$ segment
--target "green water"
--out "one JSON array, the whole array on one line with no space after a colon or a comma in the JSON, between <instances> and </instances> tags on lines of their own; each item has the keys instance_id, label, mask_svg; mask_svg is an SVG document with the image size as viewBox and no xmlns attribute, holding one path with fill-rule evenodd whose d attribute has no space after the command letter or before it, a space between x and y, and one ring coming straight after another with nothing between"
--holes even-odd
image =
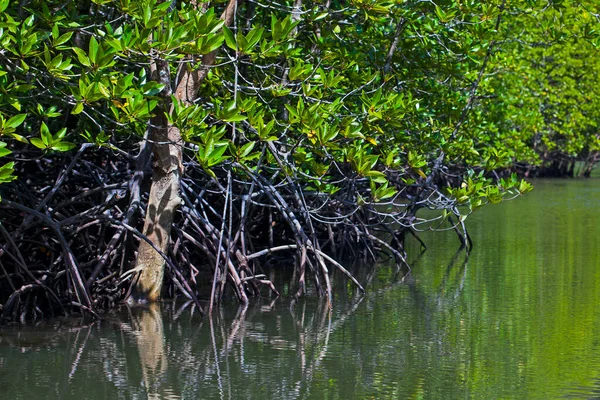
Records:
<instances>
[{"instance_id":1,"label":"green water","mask_svg":"<svg viewBox=\"0 0 600 400\"><path fill-rule=\"evenodd\" d=\"M485 399L506 398L524 399L591 398L600 397L600 183L598 179L559 181L537 181L535 192L514 201L485 208L471 216L467 222L476 245L467 261L462 253L455 254L458 240L452 232L423 235L430 249L417 259L418 246L411 246L414 269L409 277L394 279L394 269L383 266L361 279L368 282L368 294L360 299L338 282L336 303L332 314L316 299L305 299L291 310L289 300L265 298L245 309L225 308L211 321L177 305L163 304L161 310L123 310L107 320L83 327L58 321L33 331L0 331L0 399L138 399L153 398L278 399L303 398L326 399L377 398Z\"/></svg>"}]
</instances>

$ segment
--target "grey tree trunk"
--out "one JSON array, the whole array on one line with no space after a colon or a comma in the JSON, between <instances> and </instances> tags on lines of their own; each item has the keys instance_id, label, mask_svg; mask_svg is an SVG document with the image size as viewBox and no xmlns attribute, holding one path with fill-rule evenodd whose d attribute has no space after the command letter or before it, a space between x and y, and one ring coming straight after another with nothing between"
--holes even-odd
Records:
<instances>
[{"instance_id":1,"label":"grey tree trunk","mask_svg":"<svg viewBox=\"0 0 600 400\"><path fill-rule=\"evenodd\" d=\"M143 232L162 253L168 253L171 229L175 213L181 201L179 194L181 177L183 173L182 156L183 143L179 129L169 124L164 112L171 109L171 100L172 88L169 65L163 61L154 61L150 67L153 79L165 85L162 94L164 100L161 108L156 110L156 116L151 119L150 139L153 143L153 174ZM162 288L165 264L164 258L145 241L140 242L135 268L140 272L128 302L153 302L159 299ZM178 74L181 78L173 96L184 105L190 105L196 98L202 82L216 58L217 50L202 56L202 66L196 70L191 70L188 63L181 63L183 70ZM230 0L221 17L226 25L232 25L237 0Z\"/></svg>"}]
</instances>

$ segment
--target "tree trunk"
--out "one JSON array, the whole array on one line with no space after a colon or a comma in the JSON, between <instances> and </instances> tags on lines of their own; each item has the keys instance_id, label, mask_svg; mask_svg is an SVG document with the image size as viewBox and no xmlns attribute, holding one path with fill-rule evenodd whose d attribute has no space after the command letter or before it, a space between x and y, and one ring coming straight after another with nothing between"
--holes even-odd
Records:
<instances>
[{"instance_id":1,"label":"tree trunk","mask_svg":"<svg viewBox=\"0 0 600 400\"><path fill-rule=\"evenodd\" d=\"M154 160L152 182L150 190L143 232L163 253L168 253L169 241L174 215L181 200L179 196L180 179L183 172L182 159L182 142L180 133L178 129L168 124L164 115L158 115L152 119L151 137L154 143ZM164 272L165 260L145 241L141 241L139 246L136 267L141 272L132 293L132 300L146 302L155 302L160 296Z\"/></svg>"},{"instance_id":2,"label":"tree trunk","mask_svg":"<svg viewBox=\"0 0 600 400\"><path fill-rule=\"evenodd\" d=\"M153 174L143 232L164 254L168 253L171 229L176 210L182 200L179 196L180 180L183 173L182 156L183 143L179 129L169 124L164 112L170 111L172 89L169 64L159 60L152 62L150 67L153 79L165 85L162 92L163 104L156 111L156 116L150 120L150 140L152 140L154 157ZM158 300L161 293L164 274L165 260L145 241L140 241L135 269L140 272L128 302L154 302ZM181 78L173 96L184 105L189 107L196 98L202 82L206 75L210 66L214 64L217 50L203 56L201 68L192 71L188 63L181 63L182 69L178 74ZM237 0L230 0L221 17L227 26L232 23Z\"/></svg>"}]
</instances>

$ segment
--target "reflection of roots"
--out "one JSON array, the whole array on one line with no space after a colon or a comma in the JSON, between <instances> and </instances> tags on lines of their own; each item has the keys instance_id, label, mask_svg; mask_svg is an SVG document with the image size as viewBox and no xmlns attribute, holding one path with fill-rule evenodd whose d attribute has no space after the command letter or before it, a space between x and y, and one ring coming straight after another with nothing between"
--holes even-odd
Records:
<instances>
[{"instance_id":1,"label":"reflection of roots","mask_svg":"<svg viewBox=\"0 0 600 400\"><path fill-rule=\"evenodd\" d=\"M247 342L260 342L264 350L269 349L274 353L281 350L295 352L298 362L286 365L287 373L281 385L291 385L285 389L295 393L300 393L308 388L329 353L329 340L332 334L344 325L348 318L355 313L365 296L357 292L354 298L349 302L346 310L339 312L335 317L325 298L315 306L308 305L305 301L294 302L295 306L290 308L290 313L281 315L277 318L253 318L256 314L273 312L275 303L259 305L240 306L237 315L233 321L227 322L221 317L214 317L209 320L212 346L205 348L205 354L194 354L196 364L203 360L208 360L212 366L205 369L206 373L215 375L202 377L205 380L212 380L218 386L222 397L227 399L227 377L233 373L229 369L224 377L219 366L226 362L227 358L244 359L235 352L244 350ZM289 327L294 326L295 333L290 336ZM283 393L281 388L278 393Z\"/></svg>"}]
</instances>

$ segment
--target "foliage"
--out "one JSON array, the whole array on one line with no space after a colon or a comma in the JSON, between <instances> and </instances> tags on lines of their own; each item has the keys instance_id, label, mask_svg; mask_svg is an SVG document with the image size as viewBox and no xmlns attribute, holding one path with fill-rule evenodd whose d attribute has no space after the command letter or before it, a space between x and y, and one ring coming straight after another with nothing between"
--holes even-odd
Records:
<instances>
[{"instance_id":1,"label":"foliage","mask_svg":"<svg viewBox=\"0 0 600 400\"><path fill-rule=\"evenodd\" d=\"M548 173L562 176L573 173L574 161L587 159L590 171L598 154L600 137L597 130L598 108L594 101L598 96L598 48L600 41L598 34L598 5L594 2L579 2L561 1L550 3L537 12L535 8L524 9L513 18L508 19L504 25L505 39L501 53L496 54L497 75L482 86L488 96L480 111L492 122L487 140L503 144L516 153L513 159L505 158L504 165L510 165L516 160L535 168L541 173ZM519 36L514 38L514 32L520 32Z\"/></svg>"},{"instance_id":2,"label":"foliage","mask_svg":"<svg viewBox=\"0 0 600 400\"><path fill-rule=\"evenodd\" d=\"M486 51L493 51L496 19L501 17L503 5L451 4L367 2L358 1L346 10L333 3L329 9L310 3L301 4L303 9L284 6L263 11L241 3L238 15L253 15L230 29L225 27L212 8L203 13L184 3L174 9L170 4L152 1L102 2L91 4L87 14L76 4L33 2L22 8L5 1L1 37L6 58L2 65L2 134L11 148L30 143L41 150L66 151L82 138L98 145L114 145L122 135L143 135L165 85L148 79L148 60L157 58L172 63L172 75L198 65L188 55L203 55L226 44L222 65L211 70L200 99L193 106L174 106L168 116L189 143L200 144L195 157L211 177L225 163L237 162L253 169L259 157L251 150L268 149L265 142L275 142L280 149L291 150L283 161L294 178L307 183L306 189L333 194L339 190L340 170L344 178L354 181L369 178L361 196L377 201L391 198L402 186L416 184L432 174L433 161L443 152L447 165L464 170L490 171L510 164L518 154L495 140L483 140L478 132L497 121L477 121L477 126L459 126L472 100L473 79L485 65ZM516 186L503 187L482 177L482 190L502 195ZM393 182L387 182L392 173L398 173ZM478 148L490 148L481 155Z\"/></svg>"}]
</instances>

